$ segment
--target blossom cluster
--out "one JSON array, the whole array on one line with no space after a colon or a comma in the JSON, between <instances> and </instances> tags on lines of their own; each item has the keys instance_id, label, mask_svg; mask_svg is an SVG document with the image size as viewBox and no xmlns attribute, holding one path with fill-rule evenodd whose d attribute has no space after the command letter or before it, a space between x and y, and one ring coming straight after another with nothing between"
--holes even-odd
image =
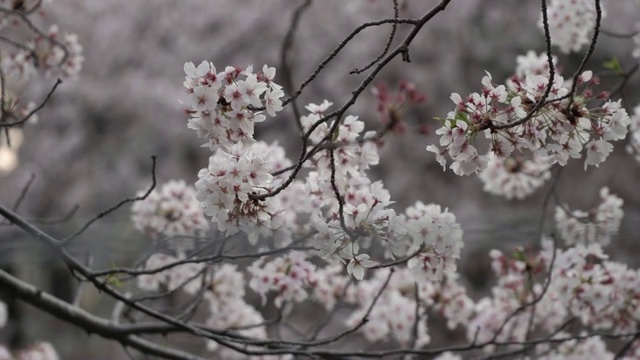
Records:
<instances>
[{"instance_id":1,"label":"blossom cluster","mask_svg":"<svg viewBox=\"0 0 640 360\"><path fill-rule=\"evenodd\" d=\"M172 237L196 237L203 236L209 228L209 224L204 215L196 196L196 192L194 188L186 185L185 181L177 181L173 180L150 192L144 200L135 202L131 208L132 214L131 218L135 227L155 239L161 236ZM141 198L146 193L142 191L136 194Z\"/></svg>"},{"instance_id":2,"label":"blossom cluster","mask_svg":"<svg viewBox=\"0 0 640 360\"><path fill-rule=\"evenodd\" d=\"M185 63L184 68L186 75L184 83L188 96L185 112L191 116L188 127L197 131L198 136L207 140L206 144L211 150L215 150L222 146L231 146L238 143L249 145L254 141L253 135L255 123L259 123L265 120L266 116L256 109L264 108L269 116L274 116L283 108L280 98L285 95L281 87L273 81L276 72L275 68L264 66L262 73L254 73L252 66L244 68L227 66L224 71L218 72L212 63L204 61L196 67L192 62Z\"/></svg>"},{"instance_id":3,"label":"blossom cluster","mask_svg":"<svg viewBox=\"0 0 640 360\"><path fill-rule=\"evenodd\" d=\"M366 125L357 116L349 115L344 118L334 133L330 133L332 129L328 123L322 121L323 116L332 104L326 100L321 105L309 104L306 108L310 113L300 119L304 130L308 132L315 126L309 137L310 149L315 145L320 143L326 138L333 138L335 163L335 180L339 189L343 190L348 187L348 182L362 182L368 180L365 171L379 162L378 150L375 142L371 141L375 136L374 130L362 134ZM323 151L315 154L305 166L313 170L307 178L316 178L323 185L316 189L312 189L320 195L326 195L330 198L334 197L330 181L332 169L331 164L331 156L329 151Z\"/></svg>"},{"instance_id":4,"label":"blossom cluster","mask_svg":"<svg viewBox=\"0 0 640 360\"><path fill-rule=\"evenodd\" d=\"M567 245L598 243L603 246L608 245L611 241L612 236L616 235L619 229L624 213L622 209L623 201L622 199L610 193L608 188L604 187L600 191L601 202L598 207L589 212L578 210L570 212L561 206L556 207L555 218L557 229L560 237L564 240Z\"/></svg>"},{"instance_id":5,"label":"blossom cluster","mask_svg":"<svg viewBox=\"0 0 640 360\"><path fill-rule=\"evenodd\" d=\"M76 78L82 67L84 60L82 53L83 49L79 42L76 34L68 33L61 34L57 25L52 25L49 29L45 37L38 34L34 39L27 43L24 49L20 48L12 52L6 57L2 59L2 69L6 72L20 81L27 81L36 74L36 68L43 68L46 72L47 76L54 76L63 79L71 79Z\"/></svg>"},{"instance_id":6,"label":"blossom cluster","mask_svg":"<svg viewBox=\"0 0 640 360\"><path fill-rule=\"evenodd\" d=\"M268 145L257 141L253 138L255 124L267 119L260 109L265 110L270 117L282 109L281 97L285 95L281 87L274 82L275 69L265 65L261 73L254 73L252 65L246 68L230 67L219 73L211 62L204 61L196 67L192 62L185 63L184 68L186 75L184 84L189 98L185 110L191 117L187 126L197 131L198 136L207 139L206 145L213 151L208 167L200 170L196 184L197 197L206 213L218 225L218 230L230 235L240 230L249 235L249 240L255 244L260 234L265 236L278 231L282 222L288 220L279 218L279 202L270 198L260 202L252 197L266 194L275 189L279 183L270 173L291 164L277 144Z\"/></svg>"},{"instance_id":7,"label":"blossom cluster","mask_svg":"<svg viewBox=\"0 0 640 360\"><path fill-rule=\"evenodd\" d=\"M248 147L242 144L217 149L210 158L208 167L200 170L196 184L197 198L204 210L206 215L211 217L213 222L217 224L218 230L230 236L240 230L249 235L249 241L255 245L260 234L266 236L278 229L283 221L278 205L278 201L271 198L261 201L252 199L251 196L266 194L275 189L278 183L271 174L274 169L274 165L283 161L268 161L272 148L275 155L283 152L277 144L268 145L264 143L258 142Z\"/></svg>"},{"instance_id":8,"label":"blossom cluster","mask_svg":"<svg viewBox=\"0 0 640 360\"><path fill-rule=\"evenodd\" d=\"M549 28L552 44L558 46L563 53L567 53L580 51L585 45L589 44L591 40L590 36L596 24L596 9L593 1L589 0L550 0L548 7L547 14L549 21ZM538 26L543 27L542 19ZM602 15L604 16L604 10Z\"/></svg>"},{"instance_id":9,"label":"blossom cluster","mask_svg":"<svg viewBox=\"0 0 640 360\"><path fill-rule=\"evenodd\" d=\"M492 152L488 152L488 158L487 167L478 174L484 185L484 190L494 195L503 196L508 199L516 199L521 200L532 194L550 178L549 165L542 156L531 153L521 153L506 157L497 156ZM533 51L529 51L524 55L516 56L516 64L515 74L506 82L507 88L514 88L518 84L526 81L527 76L548 76L550 67L546 54L537 54ZM557 72L557 57L552 57L552 63Z\"/></svg>"},{"instance_id":10,"label":"blossom cluster","mask_svg":"<svg viewBox=\"0 0 640 360\"><path fill-rule=\"evenodd\" d=\"M277 295L274 301L276 307L281 307L283 303L291 301L298 302L304 301L309 296L305 288L316 283L315 277L316 267L306 259L306 254L299 251L293 251L283 256L276 258L268 262L266 258L262 258L253 263L248 269L251 279L249 283L249 287L256 292L261 295L264 304L266 301L266 293L270 291L275 291Z\"/></svg>"},{"instance_id":11,"label":"blossom cluster","mask_svg":"<svg viewBox=\"0 0 640 360\"><path fill-rule=\"evenodd\" d=\"M489 157L481 154L472 143L481 132L490 143L489 150L497 157L504 158L529 152L542 158L548 164L566 165L569 158L581 158L586 152L585 169L590 165L599 166L613 150L612 141L625 139L631 121L620 101L615 102L608 100L598 107L589 107L589 102L604 101L606 93L594 97L592 87L600 82L590 71L586 71L576 78L582 90L571 96L569 87L561 76L555 76L547 99L535 113L529 114L542 99L550 80L550 76L528 74L522 82L517 76L511 78L507 85L495 85L489 73L482 79L483 88L481 93L473 93L465 99L455 92L451 98L457 108L441 120L443 126L435 132L440 136L441 149L434 145L427 146L427 150L435 153L437 159L444 168L446 163L445 153L454 161L450 167L457 175L467 175L480 172L488 167Z\"/></svg>"},{"instance_id":12,"label":"blossom cluster","mask_svg":"<svg viewBox=\"0 0 640 360\"><path fill-rule=\"evenodd\" d=\"M521 200L532 194L536 190L542 186L550 177L549 165L538 156L533 155L529 160L521 157L515 157L501 158L490 152L488 155L488 160L487 167L478 174L484 185L484 190L492 194L502 196L508 199L516 199Z\"/></svg>"}]
</instances>

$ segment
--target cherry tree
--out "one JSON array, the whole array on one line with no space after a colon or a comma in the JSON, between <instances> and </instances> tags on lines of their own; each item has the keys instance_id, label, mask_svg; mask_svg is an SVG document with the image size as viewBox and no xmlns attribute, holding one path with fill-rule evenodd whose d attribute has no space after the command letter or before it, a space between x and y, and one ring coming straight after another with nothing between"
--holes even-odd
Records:
<instances>
[{"instance_id":1,"label":"cherry tree","mask_svg":"<svg viewBox=\"0 0 640 360\"><path fill-rule=\"evenodd\" d=\"M640 106L638 101L621 96L638 69L639 35L611 33L602 28L609 2L598 0L542 0L535 16L540 43L513 60L513 74L503 79L486 72L470 95L450 88L449 112L436 117L430 125L412 126L404 121L404 112L428 100L419 83L404 80L395 85L376 81L391 62L410 67L416 36L427 29L433 19L455 11L460 1L442 0L421 15L410 12L407 1L366 2L357 6L388 6L393 16L369 21L352 30L301 83L294 83L289 60L297 32L312 1L296 3L282 47L280 64L261 64L259 54L242 67L199 59L175 65L184 71L182 105L185 131L193 130L210 156L191 185L179 173L164 181L156 175L156 157L151 158L150 186L96 214L87 221L64 238L52 235L18 210L34 179L27 182L13 205L0 204L0 214L8 227L19 229L50 249L65 264L77 283L78 299L89 286L115 301L110 318L89 312L78 301L67 302L8 272L0 269L0 289L16 301L22 301L95 335L117 342L131 359L153 357L170 359L417 358L640 359L639 270L607 254L607 246L614 244L624 216L624 200L604 186L593 198L601 203L587 212L565 202L556 187L566 165L578 161L585 170L604 164L617 146L640 159ZM482 297L472 293L459 269L465 241L464 225L449 208L417 200L405 208L398 208L383 179L375 179L371 170L382 161L379 151L390 141L389 135L411 131L429 133L436 136L425 137L423 157L433 157L447 173L480 178L478 190L515 202L543 192L540 218L531 220L536 227L536 243L484 251L496 281ZM8 173L18 165L15 150L26 145L19 130L25 126L38 126L36 117L46 117L46 105L63 82L82 76L83 50L76 36L52 26L42 31L38 25L47 19L45 1L0 1L2 21L1 52L0 170ZM87 230L114 213L129 211L132 226L150 245L130 263L102 268L70 251L72 244L82 242ZM300 102L302 94L312 95L315 81L361 33L380 27L390 28L377 56L349 73L362 79L347 97ZM262 122L284 121L298 130L298 153L289 153L277 142L265 142L255 135ZM629 43L628 59L598 65L591 59L605 36L622 38ZM23 350L0 346L0 359L60 359L53 345L43 341ZM42 100L27 101L13 92L16 83L54 82ZM366 122L353 105L367 95L375 100L379 123ZM444 343L431 340L438 331L459 332L463 339ZM561 62L569 52L581 55L577 68ZM0 326L7 322L8 307L0 302ZM611 76L620 82L607 88L602 77ZM322 309L310 315L301 313L310 304ZM55 225L66 230L66 216ZM186 336L194 341L187 346L179 341Z\"/></svg>"}]
</instances>

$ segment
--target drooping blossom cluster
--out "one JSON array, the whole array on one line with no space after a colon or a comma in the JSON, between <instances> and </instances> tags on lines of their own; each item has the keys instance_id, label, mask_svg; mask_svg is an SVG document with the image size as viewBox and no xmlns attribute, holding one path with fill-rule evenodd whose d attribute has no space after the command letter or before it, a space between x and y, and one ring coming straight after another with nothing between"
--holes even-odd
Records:
<instances>
[{"instance_id":1,"label":"drooping blossom cluster","mask_svg":"<svg viewBox=\"0 0 640 360\"><path fill-rule=\"evenodd\" d=\"M539 156L532 155L531 159L525 159L521 157L515 157L499 158L490 152L488 155L488 163L486 168L479 173L479 177L484 184L484 190L492 194L502 196L510 200L515 199L521 200L532 194L536 190L544 184L550 177L549 165L543 161Z\"/></svg>"},{"instance_id":2,"label":"drooping blossom cluster","mask_svg":"<svg viewBox=\"0 0 640 360\"><path fill-rule=\"evenodd\" d=\"M580 51L584 46L590 43L591 39L590 35L595 27L596 23L596 9L593 1L589 0L551 0L549 3L547 13L552 44L558 46L563 53L567 53ZM542 19L538 25L542 28ZM604 18L604 10L602 15Z\"/></svg>"},{"instance_id":3,"label":"drooping blossom cluster","mask_svg":"<svg viewBox=\"0 0 640 360\"><path fill-rule=\"evenodd\" d=\"M196 192L194 188L186 185L184 181L173 180L166 183L151 192L144 200L135 202L132 207L132 220L136 228L155 239L162 236L167 237L203 237L209 228L209 222L207 221L196 197ZM141 191L136 195L143 196L145 192Z\"/></svg>"},{"instance_id":4,"label":"drooping blossom cluster","mask_svg":"<svg viewBox=\"0 0 640 360\"><path fill-rule=\"evenodd\" d=\"M281 98L284 94L281 87L273 81L276 70L265 65L261 73L253 73L253 65L245 68L233 67L226 67L224 71L218 72L212 63L204 61L196 67L192 62L185 63L184 68L186 75L184 86L189 96L184 109L190 117L188 127L197 131L198 136L207 140L206 144L211 150L215 150L222 146L230 146L240 143L249 145L255 141L253 137L255 123L259 123L265 120L266 116L257 109L264 108L269 116L275 116L282 108Z\"/></svg>"},{"instance_id":5,"label":"drooping blossom cluster","mask_svg":"<svg viewBox=\"0 0 640 360\"><path fill-rule=\"evenodd\" d=\"M490 143L489 149L495 156L503 158L526 151L533 152L549 164L565 165L570 158L581 158L586 152L585 168L590 165L597 166L605 160L614 148L610 141L621 140L626 137L630 119L620 101L615 102L608 100L600 106L590 107L589 103L603 100L607 94L594 97L591 87L600 82L589 70L577 77L578 85L582 90L569 97L569 89L560 75L555 77L548 98L542 107L526 121L521 122L543 97L549 82L549 77L541 75L527 75L524 82L513 76L508 83L509 87L494 84L489 73L482 79L483 89L481 93L474 93L464 99L456 92L450 96L457 108L441 120L443 126L435 132L441 136L440 144L444 149L431 145L426 149L435 153L438 161L445 167L447 153L453 161L450 167L457 175L467 175L484 170L489 165L487 156L481 155L472 143L480 132Z\"/></svg>"},{"instance_id":6,"label":"drooping blossom cluster","mask_svg":"<svg viewBox=\"0 0 640 360\"><path fill-rule=\"evenodd\" d=\"M600 190L600 196L601 202L598 207L588 212L577 210L570 212L564 207L560 206L556 207L555 216L556 226L560 237L564 240L567 245L597 243L603 246L607 245L611 242L611 238L617 234L624 214L623 207L623 200L617 196L610 193L608 188L605 187Z\"/></svg>"},{"instance_id":7,"label":"drooping blossom cluster","mask_svg":"<svg viewBox=\"0 0 640 360\"><path fill-rule=\"evenodd\" d=\"M375 143L367 140L375 136L374 132L369 132L360 137L365 125L357 117L349 114L337 128L335 135L330 134L331 128L327 123L321 122L310 135L310 149L327 137L332 139L335 146L333 153L335 165L332 169L330 152L326 151L316 153L305 166L311 169L306 180L306 190L310 197L310 208L306 210L311 213L312 223L317 232L311 244L320 251L320 256L331 262L348 262L347 270L359 278L364 277L364 269L373 265L368 254L359 253L361 246L371 244L371 238L387 238L390 223L395 216L395 212L387 207L391 204L390 195L381 182L372 183L364 172L372 165L376 165L379 159ZM301 118L302 125L307 131L321 120L327 110L332 104L325 100L321 105L310 104L305 108L311 113ZM336 187L343 197L343 206L341 210L331 180L335 180ZM357 242L354 237L361 238Z\"/></svg>"},{"instance_id":8,"label":"drooping blossom cluster","mask_svg":"<svg viewBox=\"0 0 640 360\"><path fill-rule=\"evenodd\" d=\"M264 143L258 142L248 146L239 143L229 147L218 148L209 159L209 166L198 173L198 180L195 185L197 192L196 196L204 210L205 214L211 217L213 222L217 224L218 230L230 236L240 230L249 235L249 240L252 244L256 243L260 234L266 236L277 230L284 221L279 202L270 197L262 201L251 199L252 196L265 194L275 189L280 182L271 175L275 164L287 163L288 160L268 161L272 149L275 156L283 152L277 144L268 145Z\"/></svg>"}]
</instances>

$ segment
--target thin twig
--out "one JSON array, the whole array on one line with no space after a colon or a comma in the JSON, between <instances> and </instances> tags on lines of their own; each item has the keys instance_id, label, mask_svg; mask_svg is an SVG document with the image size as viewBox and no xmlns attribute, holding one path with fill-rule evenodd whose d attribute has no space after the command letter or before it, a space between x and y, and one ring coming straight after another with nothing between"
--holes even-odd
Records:
<instances>
[{"instance_id":1,"label":"thin twig","mask_svg":"<svg viewBox=\"0 0 640 360\"><path fill-rule=\"evenodd\" d=\"M288 56L293 46L294 40L294 36L298 27L300 19L305 10L308 9L311 4L312 0L305 0L300 6L296 8L292 16L290 24L282 45L280 53L280 62L285 88L287 92L292 92L294 88L291 69L289 65ZM291 98L291 103L295 122L300 132L303 132L303 126L300 120L301 116L299 107L295 98Z\"/></svg>"},{"instance_id":2,"label":"thin twig","mask_svg":"<svg viewBox=\"0 0 640 360\"><path fill-rule=\"evenodd\" d=\"M28 192L36 177L37 176L33 173L32 173L27 181L24 186L17 199L16 199L12 208L13 211L17 211L19 207L25 198Z\"/></svg>"},{"instance_id":3,"label":"thin twig","mask_svg":"<svg viewBox=\"0 0 640 360\"><path fill-rule=\"evenodd\" d=\"M31 118L35 114L43 108L49 100L60 84L62 84L62 80L58 78L56 82L53 86L48 93L45 98L37 107L32 110L23 118L19 120L12 122L6 122L0 123L0 127L10 127L18 125L23 124Z\"/></svg>"},{"instance_id":4,"label":"thin twig","mask_svg":"<svg viewBox=\"0 0 640 360\"><path fill-rule=\"evenodd\" d=\"M100 213L96 216L90 220L75 233L61 241L64 243L68 243L80 235L96 221L104 217L117 210L124 205L131 202L140 201L145 200L156 187L156 156L152 156L152 167L151 171L152 179L152 183L148 190L141 196L138 196L124 199L114 206Z\"/></svg>"},{"instance_id":5,"label":"thin twig","mask_svg":"<svg viewBox=\"0 0 640 360\"><path fill-rule=\"evenodd\" d=\"M349 74L360 74L365 71L369 69L379 61L387 54L390 49L391 45L393 42L397 29L398 23L393 22L392 25L392 29L386 43L384 48L381 54L380 54L373 60L370 63L359 69L357 68L351 71ZM399 11L398 0L393 0L394 19L399 19Z\"/></svg>"}]
</instances>

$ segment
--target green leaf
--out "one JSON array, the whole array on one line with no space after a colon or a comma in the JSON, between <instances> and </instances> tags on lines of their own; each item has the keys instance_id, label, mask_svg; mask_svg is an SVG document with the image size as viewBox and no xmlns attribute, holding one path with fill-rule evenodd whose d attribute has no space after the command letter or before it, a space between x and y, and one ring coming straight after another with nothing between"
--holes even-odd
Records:
<instances>
[{"instance_id":1,"label":"green leaf","mask_svg":"<svg viewBox=\"0 0 640 360\"><path fill-rule=\"evenodd\" d=\"M463 112L456 112L455 119L456 120L460 120L468 123L468 114Z\"/></svg>"},{"instance_id":2,"label":"green leaf","mask_svg":"<svg viewBox=\"0 0 640 360\"><path fill-rule=\"evenodd\" d=\"M118 287L122 286L122 283L118 277L114 275L108 275L106 279L107 284L112 285L110 286Z\"/></svg>"},{"instance_id":3,"label":"green leaf","mask_svg":"<svg viewBox=\"0 0 640 360\"><path fill-rule=\"evenodd\" d=\"M335 131L333 131L332 136L332 141L334 142L338 139L339 135L339 127L340 126L336 127Z\"/></svg>"},{"instance_id":4,"label":"green leaf","mask_svg":"<svg viewBox=\"0 0 640 360\"><path fill-rule=\"evenodd\" d=\"M618 73L624 73L624 71L617 58L616 59L615 57L610 60L603 63L603 66L607 69L614 71Z\"/></svg>"}]
</instances>

